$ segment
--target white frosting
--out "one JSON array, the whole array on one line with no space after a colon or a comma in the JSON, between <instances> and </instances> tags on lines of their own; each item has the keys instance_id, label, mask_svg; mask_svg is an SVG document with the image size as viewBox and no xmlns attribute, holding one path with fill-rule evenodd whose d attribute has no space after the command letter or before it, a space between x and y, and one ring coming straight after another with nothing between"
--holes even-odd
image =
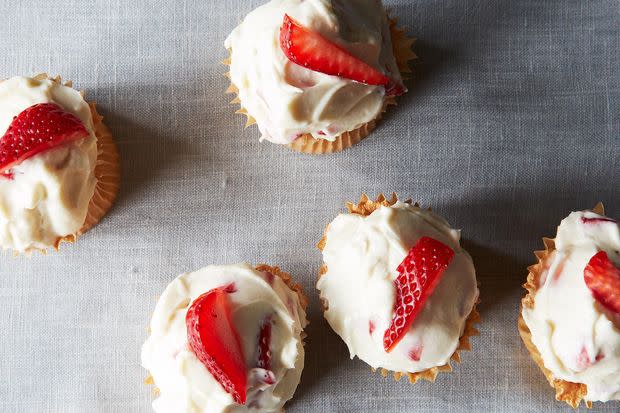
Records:
<instances>
[{"instance_id":1,"label":"white frosting","mask_svg":"<svg viewBox=\"0 0 620 413\"><path fill-rule=\"evenodd\" d=\"M34 104L53 102L77 116L90 132L90 136L35 155L13 168L14 179L0 178L0 248L21 251L49 248L60 237L76 233L85 220L89 202L93 195L96 182L94 171L97 155L96 141L90 109L78 91L49 80L39 81L24 77L15 77L0 83L0 137L5 133L15 116Z\"/></svg>"},{"instance_id":2,"label":"white frosting","mask_svg":"<svg viewBox=\"0 0 620 413\"><path fill-rule=\"evenodd\" d=\"M328 271L320 278L317 285L322 299L326 300L328 307L325 316L331 326L348 346L351 358L357 356L374 368L385 368L392 371L405 372L418 372L447 363L457 347L467 319L478 297L478 292L474 266L470 257L459 245L460 232L451 228L445 220L430 212L411 205L400 202L391 207L382 207L366 217L354 214L341 214L330 223L326 233L326 243L323 250L323 259ZM431 237L449 246L455 253L453 260L443 274L439 283L402 341L389 353L385 352L383 345L384 332L390 324L393 314L396 292L394 282L398 275L397 268L421 236ZM375 328L371 335L370 322Z\"/></svg>"},{"instance_id":3,"label":"white frosting","mask_svg":"<svg viewBox=\"0 0 620 413\"><path fill-rule=\"evenodd\" d=\"M283 406L292 396L299 382L304 363L304 351L301 334L307 322L305 312L296 293L289 288L279 277L260 272L246 264L209 266L192 273L182 274L169 284L157 303L150 325L151 334L142 348L142 365L148 369L160 391L160 395L153 403L154 410L159 413L198 412L209 413L280 412ZM270 314L274 321L270 346L272 368L276 381L274 385L261 388L254 378L256 368L248 372L248 393L246 405L238 405L200 361L188 345L185 318L191 302L203 293L234 282L236 292L231 293L233 322L240 336L243 350L248 368L255 366L261 322Z\"/></svg>"},{"instance_id":4,"label":"white frosting","mask_svg":"<svg viewBox=\"0 0 620 413\"><path fill-rule=\"evenodd\" d=\"M540 286L535 295L533 309L524 308L522 315L531 332L532 339L543 359L545 367L551 371L554 377L571 382L587 384L586 400L597 401L620 400L620 332L600 310L584 280L584 270L591 257L601 250L605 251L616 266L620 266L620 233L618 224L612 221L590 221L584 223L582 219L605 218L590 211L572 213L560 223L555 241L556 251L546 259Z\"/></svg>"},{"instance_id":5,"label":"white frosting","mask_svg":"<svg viewBox=\"0 0 620 413\"><path fill-rule=\"evenodd\" d=\"M333 140L341 133L355 129L376 118L382 109L385 97L385 88L381 86L371 86L346 79L313 71L291 62L280 49L279 34L285 13L311 30L317 32L346 49L353 55L392 77L397 83L403 83L393 55L388 20L380 0L273 0L251 12L226 40L225 46L232 51L231 81L238 88L241 105L255 118L262 133L262 138L280 144L288 144L301 134L310 133L317 139Z\"/></svg>"}]
</instances>

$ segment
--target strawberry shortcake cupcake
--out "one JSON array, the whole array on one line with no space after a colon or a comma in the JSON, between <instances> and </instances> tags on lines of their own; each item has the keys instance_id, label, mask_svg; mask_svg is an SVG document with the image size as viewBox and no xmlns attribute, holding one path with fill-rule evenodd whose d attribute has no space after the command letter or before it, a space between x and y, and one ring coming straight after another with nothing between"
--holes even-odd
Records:
<instances>
[{"instance_id":1,"label":"strawberry shortcake cupcake","mask_svg":"<svg viewBox=\"0 0 620 413\"><path fill-rule=\"evenodd\" d=\"M0 82L0 130L3 135L0 139L0 247L4 250L12 250L15 254L36 251L44 252L50 247L57 248L61 242L72 242L79 235L97 223L106 213L113 203L119 188L120 170L118 153L112 137L95 108L95 104L86 102L82 93L72 88L70 81L63 84L59 78L50 78L46 75L40 75L33 78L16 77Z\"/></svg>"},{"instance_id":2,"label":"strawberry shortcake cupcake","mask_svg":"<svg viewBox=\"0 0 620 413\"><path fill-rule=\"evenodd\" d=\"M154 410L159 413L198 412L251 412L280 413L284 405L293 395L299 382L304 365L304 350L303 343L307 301L300 287L292 282L291 277L277 268L264 265L255 267L245 264L209 266L195 272L181 275L168 285L157 304L150 325L150 335L142 349L142 365L151 373L146 382L156 384L158 397L153 403Z\"/></svg>"},{"instance_id":3,"label":"strawberry shortcake cupcake","mask_svg":"<svg viewBox=\"0 0 620 413\"><path fill-rule=\"evenodd\" d=\"M447 222L430 211L407 202L399 202L395 195L389 200L381 195L373 202L364 195L358 204L348 204L348 213L340 214L328 226L318 246L322 251L324 264L321 269L317 286L328 323L347 345L351 358L358 357L385 376L391 371L397 381L405 374L412 383L421 378L433 381L439 372L451 370L450 360L460 361L459 350L470 350L469 337L478 333L472 325L479 319L476 307L479 294L473 262L468 253L460 247L460 231L451 228Z\"/></svg>"},{"instance_id":4,"label":"strawberry shortcake cupcake","mask_svg":"<svg viewBox=\"0 0 620 413\"><path fill-rule=\"evenodd\" d=\"M340 151L356 143L369 134L389 104L395 104L395 97L407 92L401 73L410 72L407 62L415 57L411 50L412 40L407 39L402 29L397 29L395 21L389 19L380 0L273 0L249 13L240 25L226 39L225 46L230 52L230 92L239 95L233 102L241 105L240 113L248 115L248 124L257 123L262 135L261 140L288 145L295 150L308 153L324 153Z\"/></svg>"},{"instance_id":5,"label":"strawberry shortcake cupcake","mask_svg":"<svg viewBox=\"0 0 620 413\"><path fill-rule=\"evenodd\" d=\"M573 212L561 222L555 239L544 239L545 250L536 252L538 263L530 267L525 288L529 291L522 302L522 312L519 321L519 329L525 345L555 391L557 399L576 407L583 401L589 406L595 401L620 400L620 228L617 221L605 216L600 204L591 211Z\"/></svg>"}]
</instances>

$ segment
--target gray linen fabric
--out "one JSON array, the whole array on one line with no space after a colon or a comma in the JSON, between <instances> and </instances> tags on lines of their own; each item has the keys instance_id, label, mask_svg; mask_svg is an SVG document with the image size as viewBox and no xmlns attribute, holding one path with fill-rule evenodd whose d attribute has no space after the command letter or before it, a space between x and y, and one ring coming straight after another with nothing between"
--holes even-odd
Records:
<instances>
[{"instance_id":1,"label":"gray linen fabric","mask_svg":"<svg viewBox=\"0 0 620 413\"><path fill-rule=\"evenodd\" d=\"M178 0L92 1L1 0L0 5L0 77L46 71L72 80L97 102L121 149L124 172L122 189L117 205L98 227L59 253L27 259L0 256L0 412L149 412L152 391L141 383L146 375L138 361L150 315L160 291L178 274L212 263L265 262L280 265L299 279L312 299L306 365L300 388L286 412L567 412L569 407L554 401L553 393L519 341L516 325L526 266L534 261L531 251L541 247L541 236L553 236L556 226L571 210L588 208L604 200L610 215L620 217L620 104L620 5L618 1L516 0L456 0L388 1L392 11L417 39L416 81L371 137L342 154L312 158L269 143L259 143L257 127L243 129L244 120L227 104L223 41L231 29L261 1ZM431 206L464 232L465 244L475 259L482 291L482 332L453 374L442 374L435 383L397 383L373 373L362 361L349 359L346 348L321 317L314 284L321 257L315 246L325 226L343 207L344 201L391 190ZM619 412L620 404L595 405L594 411Z\"/></svg>"}]
</instances>

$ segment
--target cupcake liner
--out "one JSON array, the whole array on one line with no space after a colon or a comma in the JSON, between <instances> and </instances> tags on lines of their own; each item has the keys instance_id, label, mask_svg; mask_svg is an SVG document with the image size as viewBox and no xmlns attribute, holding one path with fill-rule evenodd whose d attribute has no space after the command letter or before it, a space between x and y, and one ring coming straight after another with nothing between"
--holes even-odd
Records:
<instances>
[{"instance_id":1,"label":"cupcake liner","mask_svg":"<svg viewBox=\"0 0 620 413\"><path fill-rule=\"evenodd\" d=\"M402 78L406 80L411 78L412 71L409 63L413 60L417 59L417 55L413 52L412 47L415 42L416 38L409 38L406 33L406 29L403 27L397 27L398 22L396 18L390 18L389 21L392 44L393 53Z\"/></svg>"},{"instance_id":2,"label":"cupcake liner","mask_svg":"<svg viewBox=\"0 0 620 413\"><path fill-rule=\"evenodd\" d=\"M89 102L94 124L98 154L94 172L97 179L97 184L89 205L85 222L78 232L79 236L97 224L107 213L111 208L117 196L120 186L121 169L120 166L120 156L115 142L110 131L102 122L103 118L97 111L95 102Z\"/></svg>"},{"instance_id":3,"label":"cupcake liner","mask_svg":"<svg viewBox=\"0 0 620 413\"><path fill-rule=\"evenodd\" d=\"M272 266L265 264L259 264L255 266L255 270L262 272L268 272L280 278L287 286L289 288L296 293L303 309L306 312L309 300L303 291L303 289L300 284L294 282L292 276L288 273L282 270L277 266ZM159 388L155 385L153 376L149 374L144 380L144 385L153 385L153 395L158 396L160 392ZM302 344L305 348L305 339L308 335L302 330L300 337L302 341ZM281 413L285 413L283 408ZM146 331L150 331L149 327Z\"/></svg>"},{"instance_id":4,"label":"cupcake liner","mask_svg":"<svg viewBox=\"0 0 620 413\"><path fill-rule=\"evenodd\" d=\"M96 102L87 102L90 109L94 127L94 132L97 139L97 158L94 173L97 180L93 196L89 203L84 224L75 233L60 237L55 240L52 246L53 250L59 250L60 244L65 243L74 243L78 237L98 223L112 206L116 198L120 185L120 157L115 143L109 130L102 122L103 117L96 111ZM47 73L39 73L32 78L39 81L48 79L56 83L69 87L73 87L73 82L69 80L63 83L61 76L50 77ZM30 248L22 253L28 257L33 252L38 252L43 255L47 255L48 249ZM13 251L13 256L19 256L21 252ZM80 91L81 96L85 97L85 91Z\"/></svg>"},{"instance_id":5,"label":"cupcake liner","mask_svg":"<svg viewBox=\"0 0 620 413\"><path fill-rule=\"evenodd\" d=\"M460 354L461 351L471 351L472 347L470 341L471 337L479 335L479 332L475 326L481 319L477 307L480 301L478 300L474 305L466 320L463 332L459 340L459 344L447 363L418 372L400 372L392 371L383 368L379 369L371 368L374 373L377 369L384 378L392 374L395 381L399 381L403 376L407 376L409 382L413 384L422 379L432 382L436 380L437 375L441 372L448 372L452 371L451 361L460 363L461 359ZM347 202L346 206L350 214L357 214L363 216L368 216L377 209L383 206L393 206L398 200L397 194L392 193L390 198L386 198L384 194L379 194L375 200L370 200L366 194L362 194L360 201L356 204L351 202ZM327 226L321 239L317 245L317 248L322 251L325 247L326 241ZM318 276L319 278L327 272L327 267L324 263L320 268ZM321 304L325 312L328 308L328 304L325 300L321 298ZM412 202L410 199L403 202L411 204ZM419 207L418 203L412 204ZM430 206L427 210L431 211Z\"/></svg>"},{"instance_id":6,"label":"cupcake liner","mask_svg":"<svg viewBox=\"0 0 620 413\"><path fill-rule=\"evenodd\" d=\"M526 282L523 287L528 291L521 303L522 307L518 321L518 329L522 339L532 358L544 374L551 387L555 388L556 394L556 400L565 402L574 408L578 407L583 400L588 408L592 408L592 402L583 399L587 394L587 386L584 384L571 382L555 378L552 372L545 367L542 357L532 340L530 331L522 316L522 311L523 307L531 309L535 304L535 296L540 284L541 279L546 269L545 267L546 261L555 251L555 244L554 240L546 237L542 239L545 249L533 252L539 262L528 267L528 274ZM602 203L599 203L591 210L597 214L604 215L604 207Z\"/></svg>"},{"instance_id":7,"label":"cupcake liner","mask_svg":"<svg viewBox=\"0 0 620 413\"><path fill-rule=\"evenodd\" d=\"M316 139L310 134L304 134L286 146L297 152L316 155L321 154L337 153L349 148L359 142L371 133L376 127L378 122L386 111L389 105L397 105L395 97L386 97L382 109L376 118L366 123L351 131L347 131L336 137L334 141L330 141L323 139ZM417 58L411 47L416 40L406 36L406 29L397 27L397 18L389 18L389 27L391 34L393 52L400 72L403 80L409 79L411 72L409 62ZM234 113L243 115L247 118L245 126L246 128L256 123L256 120L242 107ZM232 82L226 92L228 94L238 94L238 89ZM230 103L236 105L242 103L237 95ZM229 67L231 63L230 57L221 62ZM225 75L230 78L229 72Z\"/></svg>"}]
</instances>

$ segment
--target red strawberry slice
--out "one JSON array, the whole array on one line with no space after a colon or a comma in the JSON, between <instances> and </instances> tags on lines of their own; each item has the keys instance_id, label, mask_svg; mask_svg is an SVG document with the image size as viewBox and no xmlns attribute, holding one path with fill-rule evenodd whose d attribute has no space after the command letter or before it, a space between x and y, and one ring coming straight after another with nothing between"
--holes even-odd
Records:
<instances>
[{"instance_id":1,"label":"red strawberry slice","mask_svg":"<svg viewBox=\"0 0 620 413\"><path fill-rule=\"evenodd\" d=\"M261 324L258 343L258 348L257 367L262 369L271 370L271 357L270 346L271 342L272 322L272 316L268 315Z\"/></svg>"},{"instance_id":2,"label":"red strawberry slice","mask_svg":"<svg viewBox=\"0 0 620 413\"><path fill-rule=\"evenodd\" d=\"M400 96L406 93L408 91L407 90L404 85L390 81L390 82L386 89L386 95L389 97L396 96Z\"/></svg>"},{"instance_id":3,"label":"red strawberry slice","mask_svg":"<svg viewBox=\"0 0 620 413\"><path fill-rule=\"evenodd\" d=\"M567 261L567 257L566 256L562 256L561 260L560 260L555 269L555 271L552 277L552 282L557 282L561 277L563 273L563 271Z\"/></svg>"},{"instance_id":4,"label":"red strawberry slice","mask_svg":"<svg viewBox=\"0 0 620 413\"><path fill-rule=\"evenodd\" d=\"M321 35L302 26L289 16L285 15L283 24L280 30L280 46L287 58L293 62L314 71L345 78L371 85L385 85L389 84L389 78L379 71L351 54L340 46L332 42Z\"/></svg>"},{"instance_id":5,"label":"red strawberry slice","mask_svg":"<svg viewBox=\"0 0 620 413\"><path fill-rule=\"evenodd\" d=\"M587 352L587 349L583 345L580 352L577 356L576 362L576 366L578 370L578 371L582 371L586 369L592 365L592 363Z\"/></svg>"},{"instance_id":6,"label":"red strawberry slice","mask_svg":"<svg viewBox=\"0 0 620 413\"><path fill-rule=\"evenodd\" d=\"M594 218L582 217L581 219L582 223L587 224L608 223L615 223L617 222L613 219L609 218L603 218L597 217L599 218Z\"/></svg>"},{"instance_id":7,"label":"red strawberry slice","mask_svg":"<svg viewBox=\"0 0 620 413\"><path fill-rule=\"evenodd\" d=\"M420 361L422 352L423 350L423 346L422 344L418 344L409 350L408 355L411 360L416 362Z\"/></svg>"},{"instance_id":8,"label":"red strawberry slice","mask_svg":"<svg viewBox=\"0 0 620 413\"><path fill-rule=\"evenodd\" d=\"M422 309L426 301L433 292L443 273L450 263L454 255L454 251L442 243L430 237L422 237L410 250L408 254L397 269L399 275L395 281L396 295L393 318L389 327L384 334L384 350L390 353L406 334L411 325Z\"/></svg>"},{"instance_id":9,"label":"red strawberry slice","mask_svg":"<svg viewBox=\"0 0 620 413\"><path fill-rule=\"evenodd\" d=\"M620 270L611 261L605 251L599 251L589 261L584 270L584 279L586 284L591 291L595 300L608 310L620 316Z\"/></svg>"},{"instance_id":10,"label":"red strawberry slice","mask_svg":"<svg viewBox=\"0 0 620 413\"><path fill-rule=\"evenodd\" d=\"M186 316L186 324L188 340L190 346L198 358L227 392L231 394L236 402L245 405L247 389L247 370L239 336L232 322L230 301L228 287L220 287L212 290L198 297L191 305Z\"/></svg>"},{"instance_id":11,"label":"red strawberry slice","mask_svg":"<svg viewBox=\"0 0 620 413\"><path fill-rule=\"evenodd\" d=\"M89 133L79 118L71 113L65 111L59 106L53 103L43 103L31 106L15 117L4 135L0 140L0 171L6 172L26 159L46 150L51 149L62 144L87 137Z\"/></svg>"},{"instance_id":12,"label":"red strawberry slice","mask_svg":"<svg viewBox=\"0 0 620 413\"><path fill-rule=\"evenodd\" d=\"M368 325L368 329L369 335L371 335L372 337L373 331L374 333L376 327L374 322L373 320L369 320Z\"/></svg>"}]
</instances>

